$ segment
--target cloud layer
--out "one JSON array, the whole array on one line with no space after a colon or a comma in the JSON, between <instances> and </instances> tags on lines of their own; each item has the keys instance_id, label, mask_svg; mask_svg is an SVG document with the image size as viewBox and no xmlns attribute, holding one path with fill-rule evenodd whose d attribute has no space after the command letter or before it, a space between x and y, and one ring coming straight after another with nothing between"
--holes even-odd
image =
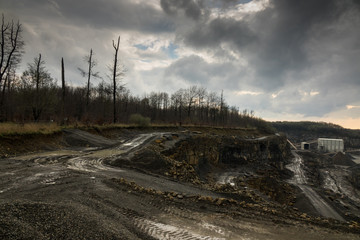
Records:
<instances>
[{"instance_id":1,"label":"cloud layer","mask_svg":"<svg viewBox=\"0 0 360 240\"><path fill-rule=\"evenodd\" d=\"M31 2L24 0L0 1L5 17L19 19L24 27L24 37L27 45L23 63L28 62L40 52L44 55L48 68L56 79L59 74L58 61L62 57L66 59L68 80L74 85L82 85L84 81L75 69L83 64L82 59L92 47L95 51L98 62L98 71L105 73L107 64L111 61L112 55L111 41L121 35L121 45L122 61L129 68L125 81L132 92L139 95L149 91L174 91L181 87L187 87L194 84L201 85L213 91L224 91L229 104L254 110L261 116L269 119L302 120L328 120L349 122L353 119L360 119L359 108L349 108L345 106L360 106L360 99L358 95L360 88L360 4L355 0L307 0L299 1L277 0L159 0L139 1L121 0L98 1L40 0Z\"/></svg>"}]
</instances>

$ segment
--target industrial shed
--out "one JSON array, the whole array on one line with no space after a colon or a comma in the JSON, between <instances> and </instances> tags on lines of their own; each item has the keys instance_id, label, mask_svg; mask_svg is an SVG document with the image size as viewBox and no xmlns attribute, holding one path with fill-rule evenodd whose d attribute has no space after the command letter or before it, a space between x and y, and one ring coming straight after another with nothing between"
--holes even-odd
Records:
<instances>
[{"instance_id":1,"label":"industrial shed","mask_svg":"<svg viewBox=\"0 0 360 240\"><path fill-rule=\"evenodd\" d=\"M304 150L309 150L310 148L310 143L306 142L301 142L301 149Z\"/></svg>"},{"instance_id":2,"label":"industrial shed","mask_svg":"<svg viewBox=\"0 0 360 240\"><path fill-rule=\"evenodd\" d=\"M319 138L318 141L318 150L324 152L343 152L344 150L344 143L343 139L335 139L323 138Z\"/></svg>"}]
</instances>

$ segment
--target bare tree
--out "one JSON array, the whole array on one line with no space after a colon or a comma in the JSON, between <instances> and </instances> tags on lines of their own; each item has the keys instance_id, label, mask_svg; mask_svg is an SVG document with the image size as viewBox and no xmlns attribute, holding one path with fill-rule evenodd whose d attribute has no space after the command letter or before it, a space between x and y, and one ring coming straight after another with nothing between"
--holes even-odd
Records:
<instances>
[{"instance_id":1,"label":"bare tree","mask_svg":"<svg viewBox=\"0 0 360 240\"><path fill-rule=\"evenodd\" d=\"M93 55L94 55L93 51L91 48L89 55L88 55L84 57L84 61L88 63L88 70L86 71L80 68L78 68L78 69L83 77L87 77L87 84L86 103L86 111L88 111L89 102L90 98L90 81L91 77L100 78L99 73L100 72L94 72L93 70L94 68L97 64L96 60L93 59Z\"/></svg>"},{"instance_id":2,"label":"bare tree","mask_svg":"<svg viewBox=\"0 0 360 240\"><path fill-rule=\"evenodd\" d=\"M7 71L10 66L14 67L20 62L22 54L22 50L24 45L21 35L22 31L22 25L18 22L14 24L14 21L10 22L5 22L4 14L2 17L1 30L0 51L1 49L0 58L1 56L0 63L0 86Z\"/></svg>"},{"instance_id":3,"label":"bare tree","mask_svg":"<svg viewBox=\"0 0 360 240\"><path fill-rule=\"evenodd\" d=\"M54 96L50 93L50 89L55 87L55 84L49 73L45 68L45 63L42 59L41 53L39 57L34 59L34 61L32 64L28 64L28 68L23 74L22 78L24 83L31 89L35 86L35 91L34 96L31 102L32 104L32 110L34 121L38 121L44 109L52 104L51 100Z\"/></svg>"},{"instance_id":4,"label":"bare tree","mask_svg":"<svg viewBox=\"0 0 360 240\"><path fill-rule=\"evenodd\" d=\"M199 115L199 119L202 124L203 122L203 112L205 103L204 100L207 94L207 92L206 88L202 87L199 87L198 90L198 99Z\"/></svg>"},{"instance_id":5,"label":"bare tree","mask_svg":"<svg viewBox=\"0 0 360 240\"><path fill-rule=\"evenodd\" d=\"M180 89L177 91L171 96L172 104L174 106L175 116L175 118L178 114L179 118L179 124L181 127L182 123L182 111L184 103L184 89Z\"/></svg>"},{"instance_id":6,"label":"bare tree","mask_svg":"<svg viewBox=\"0 0 360 240\"><path fill-rule=\"evenodd\" d=\"M113 47L115 51L114 57L114 61L112 67L110 67L111 72L112 72L113 90L113 123L116 123L117 121L116 101L117 92L118 88L122 89L122 86L117 87L117 82L119 78L123 77L125 73L125 69L124 68L120 63L118 58L118 54L120 42L120 36L119 36L116 44L114 40L113 41Z\"/></svg>"},{"instance_id":7,"label":"bare tree","mask_svg":"<svg viewBox=\"0 0 360 240\"><path fill-rule=\"evenodd\" d=\"M190 119L191 109L194 103L195 104L197 96L198 96L198 90L197 86L192 86L187 89L186 90L184 95L186 103L187 103L187 115Z\"/></svg>"}]
</instances>

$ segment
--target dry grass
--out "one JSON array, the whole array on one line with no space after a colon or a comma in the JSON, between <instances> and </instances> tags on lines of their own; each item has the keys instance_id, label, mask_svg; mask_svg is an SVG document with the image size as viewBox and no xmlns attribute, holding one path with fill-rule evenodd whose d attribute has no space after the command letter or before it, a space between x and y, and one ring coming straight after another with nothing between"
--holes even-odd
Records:
<instances>
[{"instance_id":1,"label":"dry grass","mask_svg":"<svg viewBox=\"0 0 360 240\"><path fill-rule=\"evenodd\" d=\"M61 131L61 127L59 126L55 123L29 123L21 124L8 122L6 123L0 123L0 135L6 136L7 135L14 135L33 134L50 134Z\"/></svg>"},{"instance_id":2,"label":"dry grass","mask_svg":"<svg viewBox=\"0 0 360 240\"><path fill-rule=\"evenodd\" d=\"M130 124L106 124L102 125L92 124L87 124L79 122L74 123L70 125L64 126L60 126L56 123L27 123L23 124L8 122L4 123L0 123L0 136L22 135L29 134L51 134L59 132L64 128L77 128L85 130L95 128L102 130L105 130L115 128L126 128L133 127L136 125ZM209 126L200 126L189 124L185 124L181 127L201 130L205 129L222 130L236 130L251 131L256 129L254 128L228 128ZM147 127L154 128L173 128L179 126L172 124L151 124Z\"/></svg>"}]
</instances>

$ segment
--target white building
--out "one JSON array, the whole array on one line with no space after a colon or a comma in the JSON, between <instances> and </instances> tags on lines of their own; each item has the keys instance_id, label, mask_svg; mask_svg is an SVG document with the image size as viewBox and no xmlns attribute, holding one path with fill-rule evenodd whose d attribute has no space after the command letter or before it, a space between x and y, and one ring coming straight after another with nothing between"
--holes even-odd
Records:
<instances>
[{"instance_id":1,"label":"white building","mask_svg":"<svg viewBox=\"0 0 360 240\"><path fill-rule=\"evenodd\" d=\"M318 141L318 149L319 151L328 152L343 152L344 150L344 144L343 139L333 139L323 138L319 138Z\"/></svg>"}]
</instances>

